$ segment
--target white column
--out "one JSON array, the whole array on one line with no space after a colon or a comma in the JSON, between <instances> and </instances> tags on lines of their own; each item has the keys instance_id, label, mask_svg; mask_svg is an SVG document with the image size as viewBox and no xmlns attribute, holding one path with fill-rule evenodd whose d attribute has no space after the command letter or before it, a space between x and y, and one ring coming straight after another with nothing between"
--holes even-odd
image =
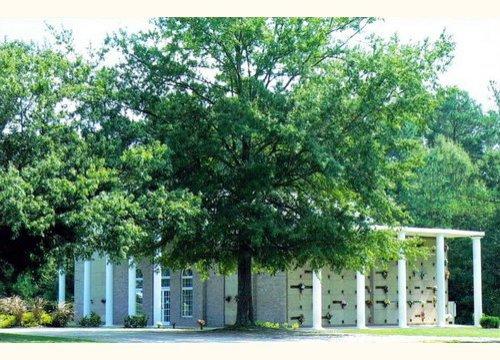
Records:
<instances>
[{"instance_id":1,"label":"white column","mask_svg":"<svg viewBox=\"0 0 500 360\"><path fill-rule=\"evenodd\" d=\"M312 285L313 319L313 329L317 330L322 329L322 299L321 276L321 270L313 271L312 278Z\"/></svg>"},{"instance_id":2,"label":"white column","mask_svg":"<svg viewBox=\"0 0 500 360\"><path fill-rule=\"evenodd\" d=\"M444 239L444 235L438 235L436 239L436 274L437 296L437 327L443 327L446 325L445 316L446 316L445 311L445 260Z\"/></svg>"},{"instance_id":3,"label":"white column","mask_svg":"<svg viewBox=\"0 0 500 360\"><path fill-rule=\"evenodd\" d=\"M480 319L482 315L482 287L481 264L481 238L477 237L473 237L473 276L474 298L474 326L480 326Z\"/></svg>"},{"instance_id":4,"label":"white column","mask_svg":"<svg viewBox=\"0 0 500 360\"><path fill-rule=\"evenodd\" d=\"M83 285L83 316L88 316L90 313L91 298L90 294L91 290L90 277L90 269L91 261L89 260L85 260L84 263Z\"/></svg>"},{"instance_id":5,"label":"white column","mask_svg":"<svg viewBox=\"0 0 500 360\"><path fill-rule=\"evenodd\" d=\"M356 292L357 296L357 328L361 329L366 328L365 319L365 275L360 272L356 272L356 282L357 288Z\"/></svg>"},{"instance_id":6,"label":"white column","mask_svg":"<svg viewBox=\"0 0 500 360\"><path fill-rule=\"evenodd\" d=\"M407 307L406 276L407 278L406 269L406 260L403 253L398 261L398 323L400 328L407 328ZM405 233L401 233L397 236L399 240L404 241L405 237Z\"/></svg>"},{"instance_id":7,"label":"white column","mask_svg":"<svg viewBox=\"0 0 500 360\"><path fill-rule=\"evenodd\" d=\"M162 321L161 306L161 279L162 275L161 272L161 265L155 265L153 273L153 326Z\"/></svg>"},{"instance_id":8,"label":"white column","mask_svg":"<svg viewBox=\"0 0 500 360\"><path fill-rule=\"evenodd\" d=\"M136 315L136 266L134 260L135 259L130 258L129 260L128 277L128 316L132 316Z\"/></svg>"},{"instance_id":9,"label":"white column","mask_svg":"<svg viewBox=\"0 0 500 360\"><path fill-rule=\"evenodd\" d=\"M58 271L58 304L61 305L65 303L65 282L66 278L65 277L65 272L64 268L60 267Z\"/></svg>"},{"instance_id":10,"label":"white column","mask_svg":"<svg viewBox=\"0 0 500 360\"><path fill-rule=\"evenodd\" d=\"M105 322L106 326L113 326L113 307L114 309L113 302L113 265L108 256L106 256L106 272L105 293L105 297L106 301L105 306Z\"/></svg>"}]
</instances>

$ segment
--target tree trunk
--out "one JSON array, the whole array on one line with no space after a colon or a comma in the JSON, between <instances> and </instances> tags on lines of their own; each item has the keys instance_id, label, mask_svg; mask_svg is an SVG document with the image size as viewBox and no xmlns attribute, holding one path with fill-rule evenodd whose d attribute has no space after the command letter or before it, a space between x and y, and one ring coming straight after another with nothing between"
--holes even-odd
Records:
<instances>
[{"instance_id":1,"label":"tree trunk","mask_svg":"<svg viewBox=\"0 0 500 360\"><path fill-rule=\"evenodd\" d=\"M251 252L247 249L242 249L239 254L238 261L238 284L237 305L236 326L248 326L254 324L252 298L252 275L251 271L252 265Z\"/></svg>"}]
</instances>

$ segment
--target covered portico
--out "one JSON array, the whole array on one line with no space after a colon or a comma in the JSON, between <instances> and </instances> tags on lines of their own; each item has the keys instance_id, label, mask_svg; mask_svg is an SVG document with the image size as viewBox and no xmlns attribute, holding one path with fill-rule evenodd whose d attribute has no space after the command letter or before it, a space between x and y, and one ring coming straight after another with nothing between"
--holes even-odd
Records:
<instances>
[{"instance_id":1,"label":"covered portico","mask_svg":"<svg viewBox=\"0 0 500 360\"><path fill-rule=\"evenodd\" d=\"M481 261L481 240L485 232L432 228L400 227L374 226L374 230L393 230L401 241L411 237L435 238L436 244L436 271L435 275L436 281L436 305L437 315L436 326L441 327L446 326L446 305L445 282L445 239L460 238L471 238L473 250L473 274L474 308L474 326L480 326L479 322L482 315ZM398 326L403 328L408 326L407 315L407 286L406 282L407 276L407 261L402 255L398 261ZM313 329L322 329L322 307L321 270L314 272L312 285ZM365 311L365 275L357 271L356 278L356 296L357 328L366 328Z\"/></svg>"}]
</instances>

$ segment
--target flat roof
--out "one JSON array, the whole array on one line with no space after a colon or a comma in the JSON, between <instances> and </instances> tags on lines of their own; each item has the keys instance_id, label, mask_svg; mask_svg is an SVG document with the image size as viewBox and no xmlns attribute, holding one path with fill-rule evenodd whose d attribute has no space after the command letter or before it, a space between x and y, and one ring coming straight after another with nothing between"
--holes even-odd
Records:
<instances>
[{"instance_id":1,"label":"flat roof","mask_svg":"<svg viewBox=\"0 0 500 360\"><path fill-rule=\"evenodd\" d=\"M486 232L480 231L459 230L453 229L431 228L405 227L396 227L398 226L393 227L382 225L375 225L372 227L376 230L393 230L399 233L403 233L407 236L434 237L441 235L447 238L479 237L484 237Z\"/></svg>"}]
</instances>

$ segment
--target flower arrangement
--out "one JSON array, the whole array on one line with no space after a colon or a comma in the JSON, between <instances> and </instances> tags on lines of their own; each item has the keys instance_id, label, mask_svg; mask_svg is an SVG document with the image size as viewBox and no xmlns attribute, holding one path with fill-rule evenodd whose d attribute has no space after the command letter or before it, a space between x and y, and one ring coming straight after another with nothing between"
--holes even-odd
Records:
<instances>
[{"instance_id":1,"label":"flower arrangement","mask_svg":"<svg viewBox=\"0 0 500 360\"><path fill-rule=\"evenodd\" d=\"M299 290L299 291L301 295L303 291L308 288L312 288L312 286L306 286L305 284L301 283L297 284L299 285L293 285L289 287L294 288L295 288Z\"/></svg>"},{"instance_id":2,"label":"flower arrangement","mask_svg":"<svg viewBox=\"0 0 500 360\"><path fill-rule=\"evenodd\" d=\"M348 304L348 302L344 300L343 301L342 299L341 304L342 309L344 309Z\"/></svg>"},{"instance_id":3,"label":"flower arrangement","mask_svg":"<svg viewBox=\"0 0 500 360\"><path fill-rule=\"evenodd\" d=\"M426 274L424 270L421 270L419 273L419 275L421 279L422 280L423 280Z\"/></svg>"},{"instance_id":4,"label":"flower arrangement","mask_svg":"<svg viewBox=\"0 0 500 360\"><path fill-rule=\"evenodd\" d=\"M206 321L202 319L198 319L197 321L198 327L199 325L200 330L204 330L203 329L206 324Z\"/></svg>"},{"instance_id":5,"label":"flower arrangement","mask_svg":"<svg viewBox=\"0 0 500 360\"><path fill-rule=\"evenodd\" d=\"M332 314L331 315L328 311L322 318L328 320L329 322L332 318L333 317Z\"/></svg>"},{"instance_id":6,"label":"flower arrangement","mask_svg":"<svg viewBox=\"0 0 500 360\"><path fill-rule=\"evenodd\" d=\"M373 304L372 300L369 299L365 301L366 306L371 307Z\"/></svg>"},{"instance_id":7,"label":"flower arrangement","mask_svg":"<svg viewBox=\"0 0 500 360\"><path fill-rule=\"evenodd\" d=\"M421 310L420 317L422 321L423 323L425 319L425 313L426 312L422 311Z\"/></svg>"},{"instance_id":8,"label":"flower arrangement","mask_svg":"<svg viewBox=\"0 0 500 360\"><path fill-rule=\"evenodd\" d=\"M389 299L385 299L383 302L385 308L391 304L391 301Z\"/></svg>"}]
</instances>

